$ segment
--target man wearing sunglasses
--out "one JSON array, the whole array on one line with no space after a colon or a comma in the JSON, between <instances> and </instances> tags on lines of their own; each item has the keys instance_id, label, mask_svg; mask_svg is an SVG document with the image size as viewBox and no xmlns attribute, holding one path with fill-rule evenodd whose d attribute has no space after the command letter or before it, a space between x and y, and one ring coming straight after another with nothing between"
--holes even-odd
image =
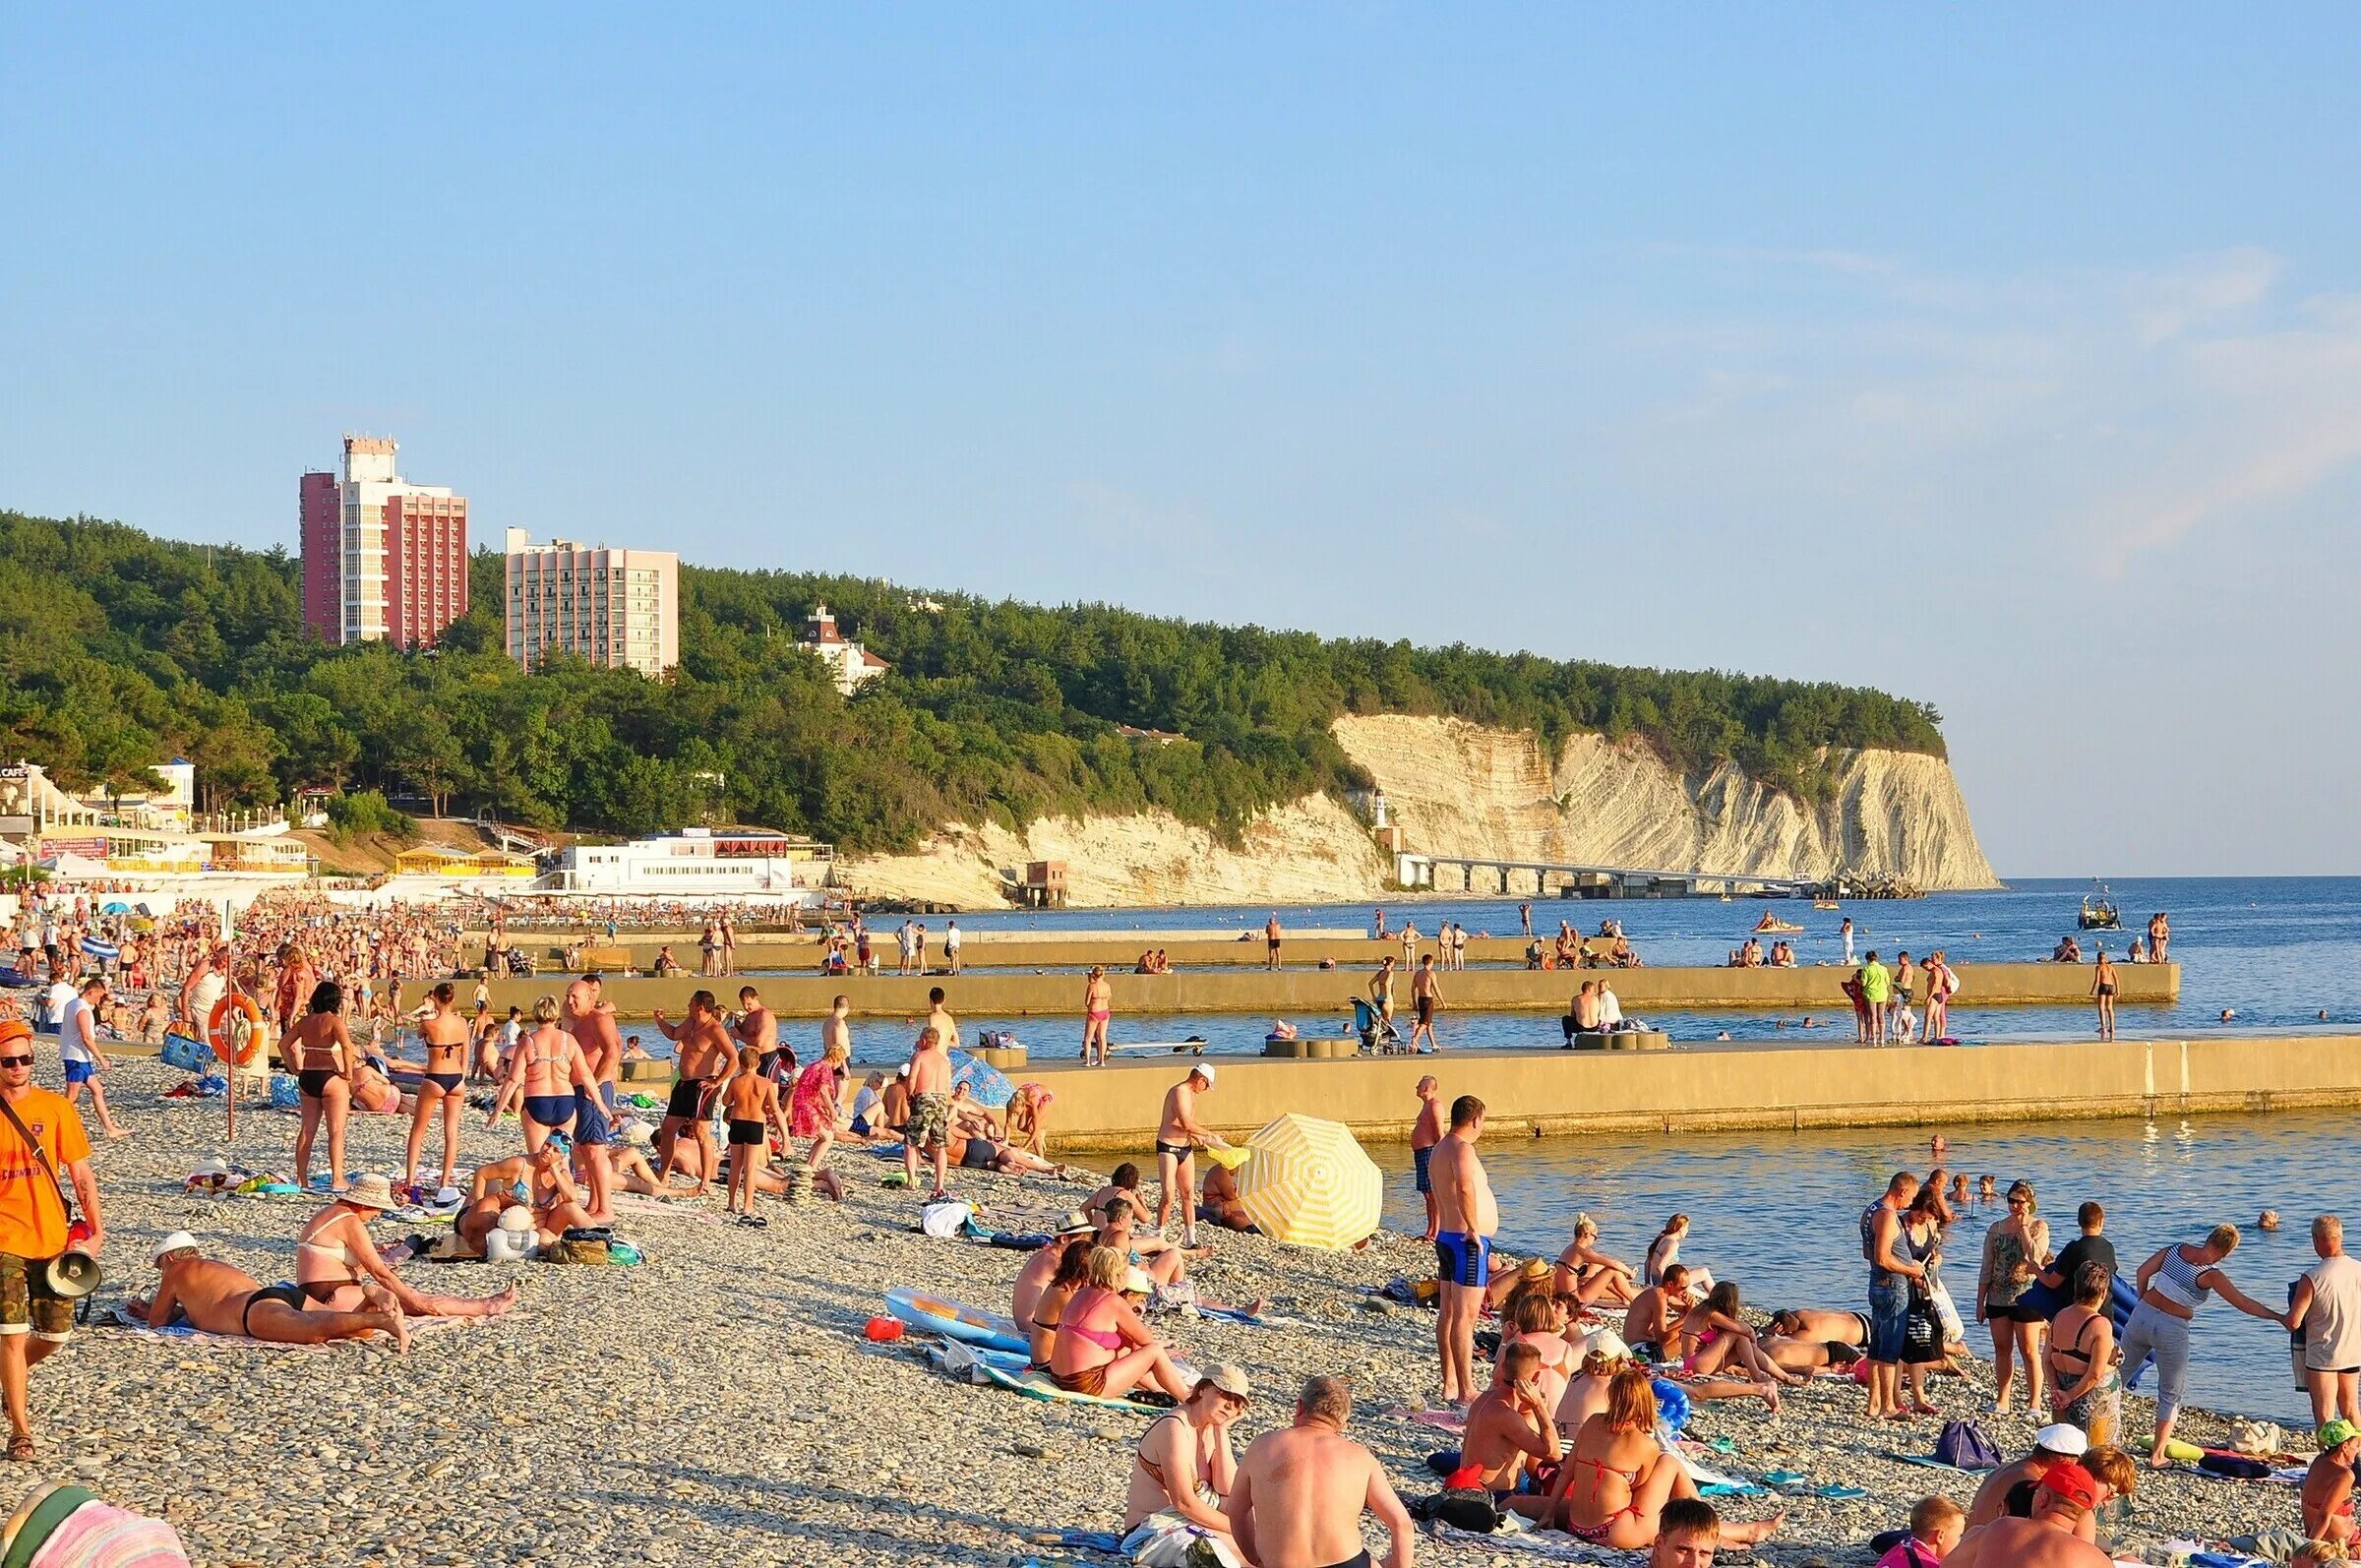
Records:
<instances>
[{"instance_id":1,"label":"man wearing sunglasses","mask_svg":"<svg viewBox=\"0 0 2361 1568\"><path fill-rule=\"evenodd\" d=\"M78 1114L64 1097L33 1084L33 1034L21 1019L0 1020L0 1095L14 1120L0 1116L0 1391L11 1431L5 1451L9 1461L30 1462L34 1456L28 1402L29 1369L60 1349L71 1337L73 1304L52 1290L46 1265L70 1248L96 1256L106 1238L98 1188L90 1163L91 1145ZM73 1240L61 1178L70 1178L90 1234Z\"/></svg>"}]
</instances>

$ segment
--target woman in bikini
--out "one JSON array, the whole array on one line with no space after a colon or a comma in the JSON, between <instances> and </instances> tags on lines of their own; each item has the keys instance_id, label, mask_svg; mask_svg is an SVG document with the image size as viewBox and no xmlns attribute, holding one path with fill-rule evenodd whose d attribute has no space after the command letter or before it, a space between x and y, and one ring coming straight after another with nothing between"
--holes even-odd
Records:
<instances>
[{"instance_id":1,"label":"woman in bikini","mask_svg":"<svg viewBox=\"0 0 2361 1568\"><path fill-rule=\"evenodd\" d=\"M1661 1285L1665 1269L1678 1261L1680 1248L1689 1231L1690 1221L1686 1214L1674 1213L1648 1248L1643 1267L1644 1283L1649 1286Z\"/></svg>"},{"instance_id":2,"label":"woman in bikini","mask_svg":"<svg viewBox=\"0 0 2361 1568\"><path fill-rule=\"evenodd\" d=\"M1233 1541L1230 1522L1221 1509L1236 1478L1236 1456L1230 1439L1233 1426L1246 1409L1248 1384L1243 1372L1234 1365L1212 1366L1180 1407L1151 1423L1138 1441L1127 1484L1123 1527L1126 1534L1157 1517L1182 1520L1226 1544Z\"/></svg>"},{"instance_id":3,"label":"woman in bikini","mask_svg":"<svg viewBox=\"0 0 2361 1568\"><path fill-rule=\"evenodd\" d=\"M294 1148L297 1185L308 1186L314 1139L326 1121L331 1191L342 1192L347 1188L344 1173L345 1130L350 1111L350 1070L355 1052L343 1018L344 994L334 982L323 982L311 992L305 1015L294 1024L281 1043L282 1056L297 1068L301 1118Z\"/></svg>"},{"instance_id":4,"label":"woman in bikini","mask_svg":"<svg viewBox=\"0 0 2361 1568\"><path fill-rule=\"evenodd\" d=\"M2071 1284L2075 1299L2052 1321L2046 1355L2054 1417L2083 1430L2092 1447L2110 1443L2120 1417L2121 1385L2116 1363L2114 1327L2105 1309L2113 1277L2103 1264L2092 1262L2082 1265Z\"/></svg>"},{"instance_id":5,"label":"woman in bikini","mask_svg":"<svg viewBox=\"0 0 2361 1568\"><path fill-rule=\"evenodd\" d=\"M1555 1289L1558 1296L1576 1297L1584 1306L1603 1300L1614 1306L1628 1306L1637 1294L1633 1270L1625 1263L1595 1248L1599 1234L1597 1223L1586 1213L1577 1216L1573 1238L1557 1258L1554 1271Z\"/></svg>"},{"instance_id":6,"label":"woman in bikini","mask_svg":"<svg viewBox=\"0 0 2361 1568\"><path fill-rule=\"evenodd\" d=\"M1094 965L1089 972L1084 997L1086 1022L1081 1057L1087 1064L1105 1065L1108 1046L1108 1030L1112 1014L1112 987L1103 967Z\"/></svg>"},{"instance_id":7,"label":"woman in bikini","mask_svg":"<svg viewBox=\"0 0 2361 1568\"><path fill-rule=\"evenodd\" d=\"M1088 1250L1086 1283L1065 1304L1051 1346L1050 1374L1061 1389L1090 1396L1120 1399L1146 1381L1178 1401L1190 1394L1164 1349L1122 1295L1127 1284L1144 1287L1120 1252L1103 1245Z\"/></svg>"},{"instance_id":8,"label":"woman in bikini","mask_svg":"<svg viewBox=\"0 0 2361 1568\"><path fill-rule=\"evenodd\" d=\"M1680 1372L1688 1377L1709 1377L1728 1369L1761 1384L1799 1385L1811 1381L1811 1372L1793 1373L1782 1367L1760 1349L1755 1330L1742 1319L1740 1291L1734 1281L1717 1282L1707 1298L1684 1315L1665 1351L1677 1358ZM1766 1403L1775 1415L1779 1408L1775 1392L1765 1392Z\"/></svg>"},{"instance_id":9,"label":"woman in bikini","mask_svg":"<svg viewBox=\"0 0 2361 1568\"><path fill-rule=\"evenodd\" d=\"M788 1117L790 1135L813 1139L806 1161L816 1188L836 1201L842 1198L841 1182L824 1163L838 1130L838 1075L849 1055L849 1048L840 1041L828 1044L820 1059L803 1068L794 1083Z\"/></svg>"},{"instance_id":10,"label":"woman in bikini","mask_svg":"<svg viewBox=\"0 0 2361 1568\"><path fill-rule=\"evenodd\" d=\"M460 1121L463 1105L463 1084L469 1032L467 1024L454 1012L455 987L444 981L429 994L430 1013L419 1025L425 1058L406 1145L405 1185L415 1185L427 1128L438 1109L443 1116L444 1148L440 1187L454 1187Z\"/></svg>"},{"instance_id":11,"label":"woman in bikini","mask_svg":"<svg viewBox=\"0 0 2361 1568\"><path fill-rule=\"evenodd\" d=\"M1050 1368L1055 1339L1071 1298L1088 1284L1089 1256L1095 1248L1088 1236L1069 1241L1060 1255L1054 1274L1033 1304L1025 1324L1028 1334L1031 1368L1046 1371Z\"/></svg>"},{"instance_id":12,"label":"woman in bikini","mask_svg":"<svg viewBox=\"0 0 2361 1568\"><path fill-rule=\"evenodd\" d=\"M561 1005L555 994L542 994L533 1003L534 1028L519 1040L508 1062L506 1080L485 1124L494 1125L502 1112L520 1105L526 1151L536 1153L549 1134L570 1128L577 1112L576 1094L596 1099L597 1089L575 1038L557 1024Z\"/></svg>"},{"instance_id":13,"label":"woman in bikini","mask_svg":"<svg viewBox=\"0 0 2361 1568\"><path fill-rule=\"evenodd\" d=\"M1678 1460L1665 1453L1653 1434L1659 1414L1650 1371L1633 1363L1616 1372L1608 1385L1604 1410L1583 1421L1550 1494L1551 1516L1556 1526L1583 1542L1628 1550L1650 1547L1656 1540L1663 1509L1673 1498L1698 1496L1696 1486ZM1770 1538L1784 1518L1783 1514L1766 1521L1721 1524L1721 1539L1724 1545L1751 1544Z\"/></svg>"},{"instance_id":14,"label":"woman in bikini","mask_svg":"<svg viewBox=\"0 0 2361 1568\"><path fill-rule=\"evenodd\" d=\"M514 1306L517 1288L513 1284L489 1298L427 1295L410 1288L386 1264L368 1235L366 1225L393 1206L392 1184L382 1176L371 1174L359 1177L348 1190L310 1219L300 1232L296 1246L296 1285L313 1304L332 1311L383 1310L388 1297L404 1313L418 1316L482 1317L503 1315Z\"/></svg>"},{"instance_id":15,"label":"woman in bikini","mask_svg":"<svg viewBox=\"0 0 2361 1568\"><path fill-rule=\"evenodd\" d=\"M755 1213L757 1173L767 1164L769 1130L777 1129L783 1147L789 1137L780 1110L777 1084L759 1071L761 1053L753 1046L743 1046L736 1055L737 1070L724 1088L721 1099L726 1121L729 1168L725 1212L740 1215L740 1223L762 1228L768 1221Z\"/></svg>"},{"instance_id":16,"label":"woman in bikini","mask_svg":"<svg viewBox=\"0 0 2361 1568\"><path fill-rule=\"evenodd\" d=\"M2116 1038L2115 1000L2117 992L2117 978L2115 969L2103 946L2097 947L2091 995L2096 1000L2098 1031L2100 1041L2110 1041Z\"/></svg>"}]
</instances>

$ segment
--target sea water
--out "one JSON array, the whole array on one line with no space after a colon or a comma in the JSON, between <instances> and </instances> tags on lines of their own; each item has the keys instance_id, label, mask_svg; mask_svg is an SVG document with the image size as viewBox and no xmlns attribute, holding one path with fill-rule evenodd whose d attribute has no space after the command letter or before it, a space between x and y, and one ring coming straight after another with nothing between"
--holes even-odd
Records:
<instances>
[{"instance_id":1,"label":"sea water","mask_svg":"<svg viewBox=\"0 0 2361 1568\"><path fill-rule=\"evenodd\" d=\"M2313 1215L2340 1210L2358 1221L2351 1171L2338 1154L2352 1141L2353 1116L2342 1113L2301 1112L2154 1121L2109 1120L1908 1129L1502 1138L1478 1144L1502 1209L1499 1246L1512 1254L1553 1256L1570 1240L1576 1216L1587 1211L1602 1226L1602 1248L1637 1266L1666 1218L1681 1211L1693 1222L1679 1256L1740 1286L1747 1304L1865 1310L1866 1272L1859 1257L1858 1217L1897 1170L1928 1171L1930 1133L1943 1130L1950 1172L1994 1176L2002 1193L2019 1177L2032 1183L2055 1248L2077 1236L2076 1208L2093 1198L2106 1208L2105 1230L2128 1277L2156 1248L2234 1222L2244 1240L2222 1267L2252 1298L2283 1306L2289 1282L2317 1261L2308 1237ZM2294 1386L2284 1331L2213 1299L2196 1320L2190 1401L2197 1405L2306 1424L2310 1406ZM2007 1213L1999 1201L1967 1209L1946 1239L1942 1278L1968 1320L1969 1349L1989 1360L1990 1334L1971 1319L1984 1232ZM1424 1223L1406 1145L1374 1145L1368 1151L1388 1173L1386 1224L1416 1236ZM2265 1207L2279 1210L2283 1228L2267 1234L2255 1223Z\"/></svg>"}]
</instances>

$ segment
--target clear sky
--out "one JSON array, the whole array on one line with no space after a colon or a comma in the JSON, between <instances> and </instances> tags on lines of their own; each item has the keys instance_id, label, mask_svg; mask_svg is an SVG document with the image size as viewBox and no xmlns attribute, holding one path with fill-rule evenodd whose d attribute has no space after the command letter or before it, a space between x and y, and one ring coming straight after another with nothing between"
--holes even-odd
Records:
<instances>
[{"instance_id":1,"label":"clear sky","mask_svg":"<svg viewBox=\"0 0 2361 1568\"><path fill-rule=\"evenodd\" d=\"M2361 137L2352 119L2361 14L2348 7L1041 7L825 8L7 8L0 29L0 506L112 516L172 536L294 546L297 473L331 464L344 430L396 435L406 477L467 493L479 543L508 527L675 549L695 561L864 573L921 585L1356 633L1876 684L1937 703L1987 852L2004 875L2361 872L2361 737L2347 681L2361 659Z\"/></svg>"}]
</instances>

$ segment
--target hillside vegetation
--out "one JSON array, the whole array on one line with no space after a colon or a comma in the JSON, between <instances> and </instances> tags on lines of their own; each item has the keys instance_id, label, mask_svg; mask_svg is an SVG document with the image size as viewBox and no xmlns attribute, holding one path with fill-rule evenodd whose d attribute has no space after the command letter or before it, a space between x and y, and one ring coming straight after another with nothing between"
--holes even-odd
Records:
<instances>
[{"instance_id":1,"label":"hillside vegetation","mask_svg":"<svg viewBox=\"0 0 2361 1568\"><path fill-rule=\"evenodd\" d=\"M448 631L436 655L321 646L301 626L298 564L286 554L166 542L117 523L0 514L0 748L78 783L138 780L147 763L176 753L196 762L208 805L263 804L309 784L427 797L437 812L486 808L521 823L633 833L706 819L767 824L869 850L905 849L940 823L1160 809L1227 835L1269 804L1365 783L1328 730L1340 713L1431 712L1537 732L1551 745L1575 730L1642 738L1674 765L1693 772L1723 758L1800 796L1818 793L1820 747L1944 751L1934 709L1870 690L1708 672L1673 672L1163 620L1100 604L1052 608L908 590L865 579L683 567L680 670L668 683L558 659L528 675L501 654L501 558L485 552L474 560L473 614ZM819 600L894 670L847 701L795 638ZM1162 746L1123 739L1119 724L1183 733L1187 743Z\"/></svg>"}]
</instances>

